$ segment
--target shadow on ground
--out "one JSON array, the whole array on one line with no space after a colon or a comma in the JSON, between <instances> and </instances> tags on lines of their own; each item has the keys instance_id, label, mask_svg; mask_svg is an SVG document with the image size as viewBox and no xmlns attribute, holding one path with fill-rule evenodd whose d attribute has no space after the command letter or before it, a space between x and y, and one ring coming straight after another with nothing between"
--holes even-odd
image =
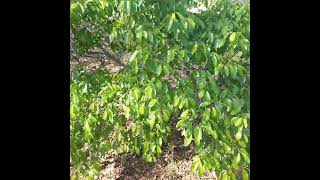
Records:
<instances>
[{"instance_id":1,"label":"shadow on ground","mask_svg":"<svg viewBox=\"0 0 320 180\"><path fill-rule=\"evenodd\" d=\"M112 51L109 47L105 46L101 46L96 48L88 53L81 56L77 56L73 55L70 62L71 64L71 72L76 66L81 65L85 70L90 71L94 71L98 69L106 70L107 72L112 73L116 73L118 72L127 65L128 58L130 57L130 53L126 52L120 53L116 53Z\"/></svg>"}]
</instances>

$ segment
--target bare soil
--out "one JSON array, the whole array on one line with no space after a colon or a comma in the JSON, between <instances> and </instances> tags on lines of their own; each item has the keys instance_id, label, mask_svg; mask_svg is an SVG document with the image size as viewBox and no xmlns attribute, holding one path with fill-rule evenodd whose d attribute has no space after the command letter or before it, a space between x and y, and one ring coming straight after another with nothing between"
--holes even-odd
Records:
<instances>
[{"instance_id":1,"label":"bare soil","mask_svg":"<svg viewBox=\"0 0 320 180\"><path fill-rule=\"evenodd\" d=\"M119 54L121 53L116 53L114 52L109 48L105 46L101 46L103 47L98 47L96 48L92 51L82 56L71 59L70 69L71 71L79 64L83 66L86 71L93 71L98 69L102 69L110 73L116 73L120 71L127 63L130 56L130 53L126 52Z\"/></svg>"}]
</instances>

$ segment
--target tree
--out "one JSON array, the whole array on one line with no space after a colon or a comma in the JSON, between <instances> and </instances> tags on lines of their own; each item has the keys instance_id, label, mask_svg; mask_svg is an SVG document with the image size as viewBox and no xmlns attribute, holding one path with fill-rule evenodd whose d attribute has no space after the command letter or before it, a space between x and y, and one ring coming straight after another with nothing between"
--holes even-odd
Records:
<instances>
[{"instance_id":1,"label":"tree","mask_svg":"<svg viewBox=\"0 0 320 180\"><path fill-rule=\"evenodd\" d=\"M183 137L185 146L195 146L197 155L193 159L191 170L201 175L206 171L214 171L219 174L221 179L235 179L237 173L241 172L243 177L247 179L250 162L249 154L250 132L250 111L249 94L250 64L249 5L225 0L212 1L172 0L82 0L71 2L71 29L74 35L74 42L77 53L82 54L102 43L103 35L107 32L109 45L115 50L132 52L128 66L120 73L113 75L98 71L93 74L89 74L79 70L74 73L71 80L71 135L71 156L76 165L79 172L86 176L92 176L99 171L98 159L100 155L110 149L114 149L120 152L140 154L146 162L154 162L161 155L163 145L167 143L172 130L170 124L171 119L177 119L176 128L180 130ZM188 8L203 2L207 8L206 12L198 13L189 13ZM89 156L92 161L86 161ZM80 169L84 165L86 169Z\"/></svg>"}]
</instances>

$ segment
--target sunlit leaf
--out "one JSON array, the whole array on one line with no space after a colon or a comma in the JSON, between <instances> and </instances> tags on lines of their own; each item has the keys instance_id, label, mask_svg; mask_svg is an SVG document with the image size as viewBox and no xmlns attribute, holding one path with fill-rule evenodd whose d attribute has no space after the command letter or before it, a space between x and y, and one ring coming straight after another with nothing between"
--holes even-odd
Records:
<instances>
[{"instance_id":1,"label":"sunlit leaf","mask_svg":"<svg viewBox=\"0 0 320 180\"><path fill-rule=\"evenodd\" d=\"M199 127L195 127L194 130L194 135L195 143L198 147L200 144L200 142L202 138L202 129Z\"/></svg>"}]
</instances>

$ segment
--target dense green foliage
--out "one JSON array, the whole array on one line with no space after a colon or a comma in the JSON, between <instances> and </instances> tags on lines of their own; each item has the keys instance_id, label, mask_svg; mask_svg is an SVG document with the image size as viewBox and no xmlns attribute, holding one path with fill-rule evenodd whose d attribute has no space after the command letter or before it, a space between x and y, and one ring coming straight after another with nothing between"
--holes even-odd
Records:
<instances>
[{"instance_id":1,"label":"dense green foliage","mask_svg":"<svg viewBox=\"0 0 320 180\"><path fill-rule=\"evenodd\" d=\"M147 162L155 162L162 152L164 145L169 143L168 139L172 132L170 122L175 119L176 127L184 138L184 146L195 146L196 152L191 169L201 175L207 171L215 171L221 180L234 179L238 176L248 179L250 160L249 153L250 135L250 108L249 83L250 75L249 68L250 64L249 5L225 0L211 1L205 1L208 10L197 15L186 10L197 3L195 1L171 0L80 0L71 2L71 28L77 53L82 54L100 44L106 36L111 48L117 51L127 51L132 52L128 66L120 73L110 75L102 71L87 73L80 69L76 70L72 75L70 88L71 92L70 126L71 130L71 157L76 166L76 172L89 177L93 176L100 170L99 157L111 149L124 153L134 153L140 155Z\"/></svg>"}]
</instances>

